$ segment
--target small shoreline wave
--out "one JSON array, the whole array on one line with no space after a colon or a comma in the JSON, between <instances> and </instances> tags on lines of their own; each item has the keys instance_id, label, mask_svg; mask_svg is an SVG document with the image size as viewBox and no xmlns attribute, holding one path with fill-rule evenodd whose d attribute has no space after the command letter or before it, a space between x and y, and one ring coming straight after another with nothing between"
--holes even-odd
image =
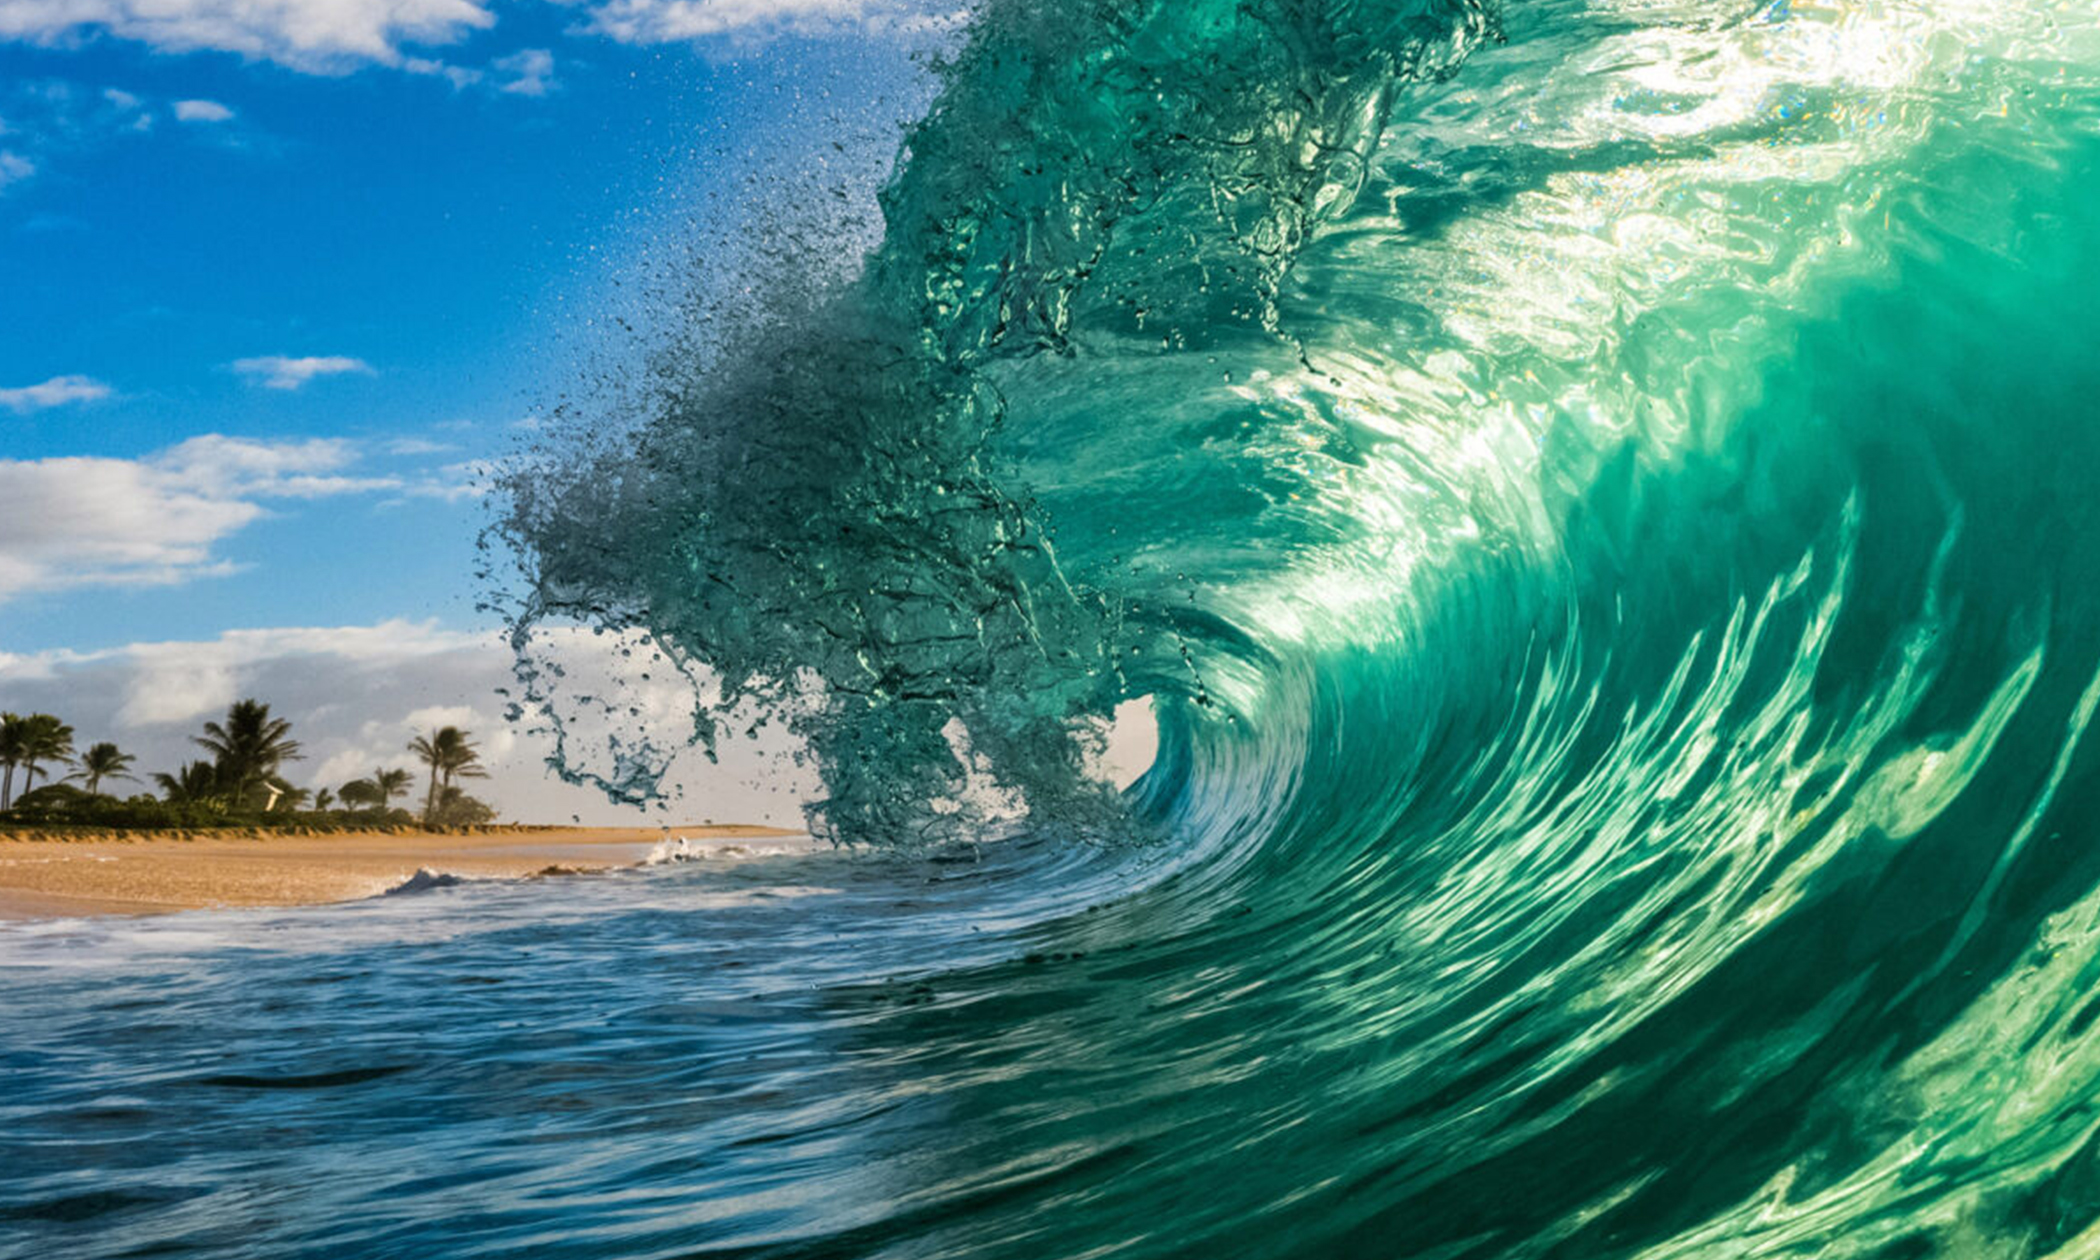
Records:
<instances>
[{"instance_id":1,"label":"small shoreline wave","mask_svg":"<svg viewBox=\"0 0 2100 1260\"><path fill-rule=\"evenodd\" d=\"M731 843L712 846L683 836L674 836L658 844L637 865L644 868L693 861L731 861L786 855L794 850L785 846L757 846L741 843Z\"/></svg>"},{"instance_id":2,"label":"small shoreline wave","mask_svg":"<svg viewBox=\"0 0 2100 1260\"><path fill-rule=\"evenodd\" d=\"M436 871L426 867L422 867L405 880L384 890L380 895L387 897L416 893L438 888L459 886L473 881L466 877L453 873Z\"/></svg>"},{"instance_id":3,"label":"small shoreline wave","mask_svg":"<svg viewBox=\"0 0 2100 1260\"><path fill-rule=\"evenodd\" d=\"M422 866L405 879L382 890L377 896L390 897L470 884L513 883L641 870L692 862L732 862L784 856L807 849L807 837L799 837L804 845L756 845L738 842L711 845L704 841L680 835L664 839L634 863L598 866L558 862L533 871L513 876L470 876Z\"/></svg>"}]
</instances>

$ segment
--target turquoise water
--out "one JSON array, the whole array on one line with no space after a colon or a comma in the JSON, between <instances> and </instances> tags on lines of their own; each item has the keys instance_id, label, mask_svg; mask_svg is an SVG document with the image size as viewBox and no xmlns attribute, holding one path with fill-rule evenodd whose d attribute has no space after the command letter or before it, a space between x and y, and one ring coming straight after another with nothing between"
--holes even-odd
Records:
<instances>
[{"instance_id":1,"label":"turquoise water","mask_svg":"<svg viewBox=\"0 0 2100 1260\"><path fill-rule=\"evenodd\" d=\"M826 788L810 827L850 849L527 889L475 885L331 911L10 930L1 975L0 1202L20 1254L1062 1257L2086 1257L2100 1254L2100 775L2088 729L2099 696L2100 20L2088 3L1336 5L1256 2L988 7L951 60L883 195L883 243L841 281L817 211L782 208L788 249L733 300L697 307L642 416L571 437L509 487L522 708L567 714L571 772L644 800L672 746L735 739L758 713L799 741ZM629 729L611 750L544 645L575 622L643 637L699 690L693 730ZM1143 698L1159 726L1159 760L1127 795L1092 769L1109 714Z\"/></svg>"}]
</instances>

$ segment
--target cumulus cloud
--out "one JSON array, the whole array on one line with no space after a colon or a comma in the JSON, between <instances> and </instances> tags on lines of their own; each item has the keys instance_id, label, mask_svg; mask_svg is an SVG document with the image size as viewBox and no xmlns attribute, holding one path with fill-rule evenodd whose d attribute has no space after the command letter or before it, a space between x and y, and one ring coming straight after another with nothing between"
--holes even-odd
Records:
<instances>
[{"instance_id":1,"label":"cumulus cloud","mask_svg":"<svg viewBox=\"0 0 2100 1260\"><path fill-rule=\"evenodd\" d=\"M15 388L0 388L0 405L18 414L25 414L74 403L95 401L108 397L112 391L107 384L83 375L65 375L51 378L38 384ZM0 171L4 171L4 161L0 161Z\"/></svg>"},{"instance_id":2,"label":"cumulus cloud","mask_svg":"<svg viewBox=\"0 0 2100 1260\"><path fill-rule=\"evenodd\" d=\"M233 369L268 388L282 390L296 390L318 377L353 373L373 375L374 369L362 360L344 356L321 356L295 357L272 355L239 359L232 364Z\"/></svg>"},{"instance_id":3,"label":"cumulus cloud","mask_svg":"<svg viewBox=\"0 0 2100 1260\"><path fill-rule=\"evenodd\" d=\"M343 71L361 63L400 64L406 44L446 44L493 25L495 18L479 0L313 0L0 0L0 38L50 44L105 33L168 51L220 50L312 71Z\"/></svg>"},{"instance_id":4,"label":"cumulus cloud","mask_svg":"<svg viewBox=\"0 0 2100 1260\"><path fill-rule=\"evenodd\" d=\"M30 591L95 586L167 585L233 572L232 564L214 554L215 545L267 514L266 500L311 498L400 487L397 479L350 477L341 471L356 459L350 444L332 439L274 444L207 434L141 460L75 457L0 461L0 601Z\"/></svg>"},{"instance_id":5,"label":"cumulus cloud","mask_svg":"<svg viewBox=\"0 0 2100 1260\"><path fill-rule=\"evenodd\" d=\"M183 122L214 123L230 121L235 115L232 109L218 102L200 99L176 100L172 108L177 120Z\"/></svg>"},{"instance_id":6,"label":"cumulus cloud","mask_svg":"<svg viewBox=\"0 0 2100 1260\"><path fill-rule=\"evenodd\" d=\"M199 641L142 643L96 652L0 653L0 687L14 710L56 712L74 725L84 741L110 739L139 756L141 772L171 769L200 754L187 738L232 702L252 695L292 721L306 758L286 768L294 784L332 788L383 767L415 768L405 746L414 735L448 723L470 729L492 776L469 786L508 818L536 822L654 823L713 819L800 825L800 803L813 788L776 741L739 741L726 747L718 767L691 751L674 764L683 799L669 816L612 806L597 792L563 783L548 771L549 737L506 724L501 690L510 680L510 653L499 633L446 630L435 623L394 620L366 626L244 629ZM614 647L583 634L572 643L574 652L614 660ZM679 705L665 705L675 721Z\"/></svg>"}]
</instances>

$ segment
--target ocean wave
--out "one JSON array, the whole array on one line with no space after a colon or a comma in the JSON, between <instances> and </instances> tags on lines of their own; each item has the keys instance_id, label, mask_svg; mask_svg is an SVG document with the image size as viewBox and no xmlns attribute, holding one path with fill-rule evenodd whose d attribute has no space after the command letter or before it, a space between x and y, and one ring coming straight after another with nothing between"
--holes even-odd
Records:
<instances>
[{"instance_id":1,"label":"ocean wave","mask_svg":"<svg viewBox=\"0 0 2100 1260\"><path fill-rule=\"evenodd\" d=\"M882 197L888 233L854 278L695 331L710 352L667 378L661 411L517 477L505 533L526 561L518 639L529 701L559 705L561 678L532 655L535 631L568 620L639 635L699 684L693 738L709 745L754 704L803 740L826 786L810 826L828 838L919 852L996 835L1152 856L1081 934L1147 942L1113 990L1142 999L1020 1051L1005 1082L959 1089L991 1123L957 1142L956 1166L1085 1147L1052 1181L950 1193L913 1236L952 1255L1037 1255L1054 1218L1059 1255L2081 1255L2096 1225L2089 980L2100 968L2091 717L2100 699L2100 540L2090 483L2100 238L2100 24L2080 4L1574 5L1271 3L987 6ZM1126 793L1091 772L1111 713L1146 697L1161 728L1157 763ZM662 760L631 734L604 786L646 800ZM1054 861L1016 892L1048 897Z\"/></svg>"}]
</instances>

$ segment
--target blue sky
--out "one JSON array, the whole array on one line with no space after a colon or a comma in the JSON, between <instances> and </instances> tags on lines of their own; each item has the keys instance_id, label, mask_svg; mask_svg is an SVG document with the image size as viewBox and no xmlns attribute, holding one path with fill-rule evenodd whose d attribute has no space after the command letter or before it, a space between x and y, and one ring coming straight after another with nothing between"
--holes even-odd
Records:
<instances>
[{"instance_id":1,"label":"blue sky","mask_svg":"<svg viewBox=\"0 0 2100 1260\"><path fill-rule=\"evenodd\" d=\"M327 783L385 762L413 712L492 723L501 662L471 580L480 470L529 436L537 412L577 387L587 359L620 358L611 313L675 269L693 218L741 213L739 180L754 168L827 160L834 131L852 130L864 164L886 159L895 134L874 126L924 88L907 58L930 28L905 6L862 0L619 0L506 4L465 0L16 0L0 8L0 708L67 705L84 738L109 738L172 759L197 719L287 670L304 685L340 670L353 691L376 634L398 648L389 712L343 712L315 690L300 713L317 748L304 777ZM542 779L530 741L505 740L520 785ZM177 700L140 703L148 682ZM601 815L558 791L544 800Z\"/></svg>"}]
</instances>

